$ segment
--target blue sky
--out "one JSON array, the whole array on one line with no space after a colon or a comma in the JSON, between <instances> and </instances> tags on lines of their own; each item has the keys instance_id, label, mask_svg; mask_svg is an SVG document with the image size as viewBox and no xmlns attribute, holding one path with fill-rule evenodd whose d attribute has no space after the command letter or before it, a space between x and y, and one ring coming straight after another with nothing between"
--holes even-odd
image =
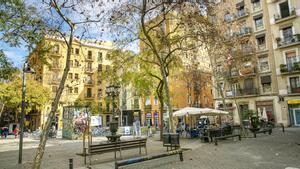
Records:
<instances>
[{"instance_id":1,"label":"blue sky","mask_svg":"<svg viewBox=\"0 0 300 169\"><path fill-rule=\"evenodd\" d=\"M19 67L17 68L21 68L25 60L25 58L28 54L28 52L25 47L11 47L8 45L2 42L0 42L0 49L2 49L6 55L9 59L9 60L13 62L14 66Z\"/></svg>"}]
</instances>

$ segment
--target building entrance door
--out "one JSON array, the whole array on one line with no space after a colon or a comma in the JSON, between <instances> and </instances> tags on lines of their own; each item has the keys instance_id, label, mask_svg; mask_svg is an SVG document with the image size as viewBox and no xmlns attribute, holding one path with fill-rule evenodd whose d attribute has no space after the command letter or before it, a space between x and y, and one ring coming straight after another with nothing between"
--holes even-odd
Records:
<instances>
[{"instance_id":1,"label":"building entrance door","mask_svg":"<svg viewBox=\"0 0 300 169\"><path fill-rule=\"evenodd\" d=\"M293 109L294 122L295 126L300 126L300 108L297 108Z\"/></svg>"}]
</instances>

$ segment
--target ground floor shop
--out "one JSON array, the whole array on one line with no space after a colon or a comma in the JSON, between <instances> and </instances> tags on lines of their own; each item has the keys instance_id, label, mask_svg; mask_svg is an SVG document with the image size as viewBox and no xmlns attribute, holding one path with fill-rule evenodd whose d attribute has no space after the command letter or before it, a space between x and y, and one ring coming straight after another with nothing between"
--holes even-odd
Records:
<instances>
[{"instance_id":1,"label":"ground floor shop","mask_svg":"<svg viewBox=\"0 0 300 169\"><path fill-rule=\"evenodd\" d=\"M236 99L236 101L233 99L226 99L226 105L231 105L226 107L232 112L234 122L239 123L239 119L238 110L241 112L242 118L245 122L249 120L249 116L247 116L247 113L252 112L262 115L265 113L267 117L267 120L276 123L281 123L285 125L285 126L289 126L291 124L290 122L291 116L290 109L288 106L288 100L285 100L281 99L277 96L263 96L259 97L255 97L241 98ZM220 109L224 109L223 103L220 99L215 101L216 108ZM300 102L299 100L299 104L300 106Z\"/></svg>"}]
</instances>

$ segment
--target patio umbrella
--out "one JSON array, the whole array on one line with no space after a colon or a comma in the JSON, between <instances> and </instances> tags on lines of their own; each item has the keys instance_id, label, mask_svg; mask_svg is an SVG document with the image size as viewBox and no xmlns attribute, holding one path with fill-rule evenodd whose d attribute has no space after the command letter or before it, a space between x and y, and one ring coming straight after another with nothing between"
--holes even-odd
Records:
<instances>
[{"instance_id":1,"label":"patio umbrella","mask_svg":"<svg viewBox=\"0 0 300 169\"><path fill-rule=\"evenodd\" d=\"M259 119L263 118L262 117L261 113L261 109L259 108L257 108L258 116Z\"/></svg>"},{"instance_id":2,"label":"patio umbrella","mask_svg":"<svg viewBox=\"0 0 300 169\"><path fill-rule=\"evenodd\" d=\"M230 113L228 112L215 109L207 108L199 108L191 107L187 107L185 108L184 108L180 110L174 112L173 115L176 116L183 116L187 114L192 115L199 115L214 116L223 115L227 115Z\"/></svg>"},{"instance_id":3,"label":"patio umbrella","mask_svg":"<svg viewBox=\"0 0 300 169\"><path fill-rule=\"evenodd\" d=\"M267 114L266 113L266 109L267 108L263 107L262 119L263 119L267 121L268 121Z\"/></svg>"}]
</instances>

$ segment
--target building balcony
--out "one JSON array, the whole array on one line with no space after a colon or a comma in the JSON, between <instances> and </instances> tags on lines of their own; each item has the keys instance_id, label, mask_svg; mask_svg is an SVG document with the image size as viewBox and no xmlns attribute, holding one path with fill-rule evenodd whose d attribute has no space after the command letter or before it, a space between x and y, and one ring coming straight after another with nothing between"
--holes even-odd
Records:
<instances>
[{"instance_id":1,"label":"building balcony","mask_svg":"<svg viewBox=\"0 0 300 169\"><path fill-rule=\"evenodd\" d=\"M94 99L95 97L95 95L90 94L86 94L85 97L85 99Z\"/></svg>"},{"instance_id":2,"label":"building balcony","mask_svg":"<svg viewBox=\"0 0 300 169\"><path fill-rule=\"evenodd\" d=\"M131 107L135 110L140 109L139 104L135 104L131 105ZM146 108L146 107L145 106L145 108Z\"/></svg>"},{"instance_id":3,"label":"building balcony","mask_svg":"<svg viewBox=\"0 0 300 169\"><path fill-rule=\"evenodd\" d=\"M235 91L231 91L233 90L226 91L226 97L234 97L249 96L254 96L258 95L258 89L256 88L244 89L240 88L242 89L238 89Z\"/></svg>"},{"instance_id":4,"label":"building balcony","mask_svg":"<svg viewBox=\"0 0 300 169\"><path fill-rule=\"evenodd\" d=\"M299 73L300 71L300 62L293 62L295 63L287 64L281 64L280 66L280 70L281 74L288 74Z\"/></svg>"},{"instance_id":5,"label":"building balcony","mask_svg":"<svg viewBox=\"0 0 300 169\"><path fill-rule=\"evenodd\" d=\"M288 92L288 94L300 94L300 87L295 87L287 86Z\"/></svg>"},{"instance_id":6,"label":"building balcony","mask_svg":"<svg viewBox=\"0 0 300 169\"><path fill-rule=\"evenodd\" d=\"M86 82L85 80L85 85L93 85L94 84L93 80L87 80Z\"/></svg>"},{"instance_id":7,"label":"building balcony","mask_svg":"<svg viewBox=\"0 0 300 169\"><path fill-rule=\"evenodd\" d=\"M246 55L250 55L254 53L254 48L253 47L249 45L250 46L245 46L241 48L242 54Z\"/></svg>"},{"instance_id":8,"label":"building balcony","mask_svg":"<svg viewBox=\"0 0 300 169\"><path fill-rule=\"evenodd\" d=\"M294 8L289 11L290 12L284 15L286 16L281 15L283 14L278 14L274 15L275 21L275 23L279 23L290 19L296 18L296 12L295 8Z\"/></svg>"},{"instance_id":9,"label":"building balcony","mask_svg":"<svg viewBox=\"0 0 300 169\"><path fill-rule=\"evenodd\" d=\"M92 68L85 68L85 73L93 73L94 69Z\"/></svg>"},{"instance_id":10,"label":"building balcony","mask_svg":"<svg viewBox=\"0 0 300 169\"><path fill-rule=\"evenodd\" d=\"M249 16L249 13L247 9L243 9L245 10L241 10L236 13L235 16L236 19L241 19L245 17Z\"/></svg>"},{"instance_id":11,"label":"building balcony","mask_svg":"<svg viewBox=\"0 0 300 169\"><path fill-rule=\"evenodd\" d=\"M85 60L88 61L94 61L92 56L89 56L85 57Z\"/></svg>"},{"instance_id":12,"label":"building balcony","mask_svg":"<svg viewBox=\"0 0 300 169\"><path fill-rule=\"evenodd\" d=\"M238 32L233 33L234 36L241 37L246 36L250 36L252 32L252 28L250 27L245 27L241 28Z\"/></svg>"},{"instance_id":13,"label":"building balcony","mask_svg":"<svg viewBox=\"0 0 300 169\"><path fill-rule=\"evenodd\" d=\"M48 53L50 54L48 55L55 57L62 57L62 54L60 52L52 51Z\"/></svg>"},{"instance_id":14,"label":"building balcony","mask_svg":"<svg viewBox=\"0 0 300 169\"><path fill-rule=\"evenodd\" d=\"M267 50L266 44L261 44L263 45L257 45L257 51L259 52L263 52Z\"/></svg>"},{"instance_id":15,"label":"building balcony","mask_svg":"<svg viewBox=\"0 0 300 169\"><path fill-rule=\"evenodd\" d=\"M63 67L58 64L53 64L52 66L51 64L50 70L58 70L63 69L61 68Z\"/></svg>"},{"instance_id":16,"label":"building balcony","mask_svg":"<svg viewBox=\"0 0 300 169\"><path fill-rule=\"evenodd\" d=\"M285 38L282 40L280 37L276 38L278 48L283 48L288 47L294 45L300 44L300 34L294 34L296 35L291 36L293 37Z\"/></svg>"}]
</instances>

